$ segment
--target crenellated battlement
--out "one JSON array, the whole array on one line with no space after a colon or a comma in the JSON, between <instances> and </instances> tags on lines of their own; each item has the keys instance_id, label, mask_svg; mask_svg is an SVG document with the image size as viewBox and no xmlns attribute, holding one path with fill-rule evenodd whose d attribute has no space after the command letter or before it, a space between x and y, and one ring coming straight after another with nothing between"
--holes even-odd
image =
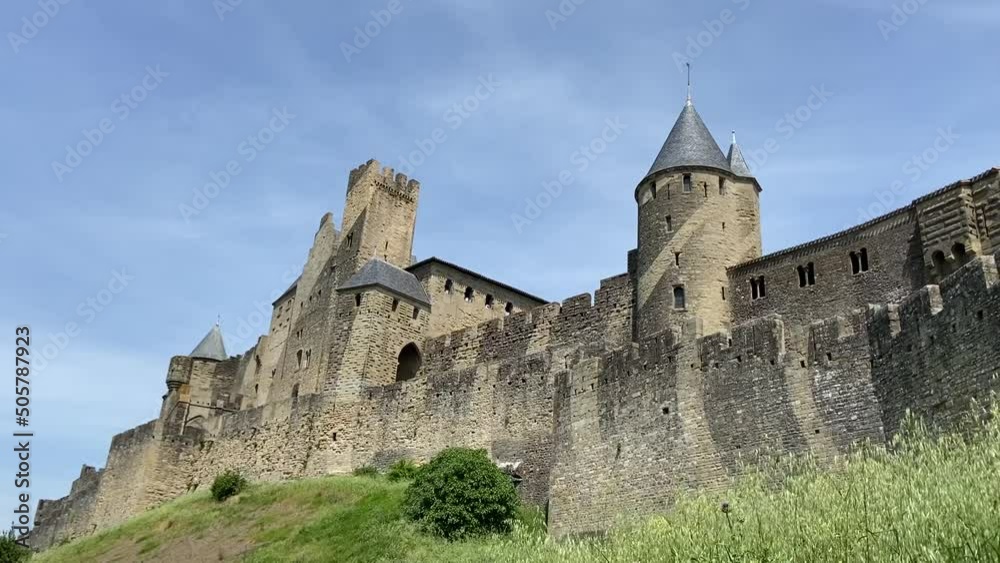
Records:
<instances>
[{"instance_id":1,"label":"crenellated battlement","mask_svg":"<svg viewBox=\"0 0 1000 563\"><path fill-rule=\"evenodd\" d=\"M348 184L348 192L352 191L355 186L365 181L371 181L377 186L408 201L415 201L419 193L420 185L419 181L410 178L402 173L398 173L391 167L384 167L376 160L372 159L350 172Z\"/></svg>"}]
</instances>

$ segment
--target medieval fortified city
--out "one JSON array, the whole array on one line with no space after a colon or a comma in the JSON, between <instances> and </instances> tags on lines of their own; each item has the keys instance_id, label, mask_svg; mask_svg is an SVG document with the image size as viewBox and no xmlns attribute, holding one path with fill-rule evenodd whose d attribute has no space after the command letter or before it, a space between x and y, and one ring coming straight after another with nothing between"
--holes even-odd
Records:
<instances>
[{"instance_id":1,"label":"medieval fortified city","mask_svg":"<svg viewBox=\"0 0 1000 563\"><path fill-rule=\"evenodd\" d=\"M824 209L790 207L808 182L761 200L772 168L799 133L827 103L870 103L821 83L797 91L800 107L746 145L717 115L729 115L700 93L723 85L691 79L692 62L758 9L748 0L726 4L719 33L701 42L695 34L680 51L659 60L670 72L659 115L647 116L660 130L638 169L620 167L613 198L635 206L633 217L601 216L606 222L638 221L635 241L619 250L618 275L589 281L594 292L545 300L516 282L483 275L476 266L414 251L424 225L417 208L435 189L442 169L423 165L457 146L479 110L513 86L486 71L467 90L475 104L443 104L437 126L397 155L359 138L372 158L326 182L339 201L333 211L311 210L311 248L287 246L287 260L307 257L279 290L255 331L236 346L225 319L204 318L204 334L189 334L190 352L162 358L162 402L144 423L113 436L103 468L84 464L62 498L39 500L30 489L44 460L35 430L47 399L36 390L52 372L41 327L16 318L16 449L14 534L41 558L67 552L53 561L224 560L275 541L254 539L189 558L139 539L115 557L78 545L165 505L179 515L215 495L220 475L237 475L251 492L290 483L344 482L343 503L407 462L418 476L446 452L483 450L521 508L536 511L544 550L583 545L633 522L656 525L697 494L721 494L743 478L784 459L810 459L823 475L843 471L862 444L884 460L906 449L895 437L914 426L961 437L970 420L988 420L1000 382L1000 168L979 166L921 193L904 191L900 182L864 202L858 223L815 240L773 251L762 243L762 207L780 200L808 220ZM564 170L502 209L516 245L531 246L540 217L551 224L594 162L607 165L613 145L643 125L613 115L589 120L591 142L568 141ZM260 115L269 133L242 139L224 160L225 185L181 205L182 220L209 226L272 154L282 139L310 127L310 109L290 102ZM117 115L100 141L57 173L59 183L77 181L149 109L140 98L124 117ZM63 348L84 347L76 338L100 315L123 312L132 269L122 269L77 318ZM377 62L379 41L403 26L411 4L394 0L390 18L344 45L347 64ZM944 153L957 154L955 131L928 121L923 129L939 136L902 168L911 185ZM182 295L170 304L216 300L245 278L222 271L189 272L180 259L166 271L201 279L201 295ZM750 522L737 501L725 501L714 515L722 537L746 539L732 527ZM568 33L592 4L567 1L573 9L544 17L555 33ZM182 73L165 62L142 99L176 87ZM819 172L861 183L870 161ZM857 133L888 145L903 133L859 123ZM891 41L907 32L895 14L877 29ZM958 543L952 561L981 560L980 546ZM224 1L218 20L228 25L248 7ZM168 532L182 517L147 520L148 534ZM221 221L210 228L238 239L245 225ZM140 326L118 326L132 338L153 338ZM218 519L248 500L239 498L219 506ZM481 182L486 175L456 166L455 174ZM694 70L717 77L724 71L699 61ZM434 227L458 238L472 235L444 223ZM732 90L731 104L748 113L754 109ZM295 193L294 184L282 184L271 202ZM384 494L416 494L393 483ZM751 553L728 561L764 561ZM59 0L60 14L80 7ZM195 127L179 121L163 131ZM33 37L21 50L43 47ZM198 235L184 243L210 245Z\"/></svg>"}]
</instances>

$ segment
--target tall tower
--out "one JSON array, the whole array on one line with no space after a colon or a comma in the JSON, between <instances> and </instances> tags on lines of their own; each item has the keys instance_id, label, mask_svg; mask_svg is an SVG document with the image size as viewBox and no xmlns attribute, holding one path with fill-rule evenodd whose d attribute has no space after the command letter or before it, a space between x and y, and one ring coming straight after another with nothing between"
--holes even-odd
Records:
<instances>
[{"instance_id":1,"label":"tall tower","mask_svg":"<svg viewBox=\"0 0 1000 563\"><path fill-rule=\"evenodd\" d=\"M695 108L689 92L688 99L649 171L635 190L638 212L637 289L636 298L636 336L640 339L683 324L690 319L701 319L705 334L726 328L731 319L727 267L760 256L759 184L752 176L734 137L729 159L724 155Z\"/></svg>"}]
</instances>

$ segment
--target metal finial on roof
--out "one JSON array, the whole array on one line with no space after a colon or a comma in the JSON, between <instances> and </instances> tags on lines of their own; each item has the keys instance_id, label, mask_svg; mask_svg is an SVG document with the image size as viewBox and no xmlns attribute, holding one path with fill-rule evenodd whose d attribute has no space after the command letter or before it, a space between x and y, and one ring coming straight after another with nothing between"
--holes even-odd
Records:
<instances>
[{"instance_id":1,"label":"metal finial on roof","mask_svg":"<svg viewBox=\"0 0 1000 563\"><path fill-rule=\"evenodd\" d=\"M736 130L732 130L732 143L733 145L737 144L736 134Z\"/></svg>"},{"instance_id":2,"label":"metal finial on roof","mask_svg":"<svg viewBox=\"0 0 1000 563\"><path fill-rule=\"evenodd\" d=\"M693 105L692 87L691 80L691 64L686 62L687 70L687 96L686 105Z\"/></svg>"}]
</instances>

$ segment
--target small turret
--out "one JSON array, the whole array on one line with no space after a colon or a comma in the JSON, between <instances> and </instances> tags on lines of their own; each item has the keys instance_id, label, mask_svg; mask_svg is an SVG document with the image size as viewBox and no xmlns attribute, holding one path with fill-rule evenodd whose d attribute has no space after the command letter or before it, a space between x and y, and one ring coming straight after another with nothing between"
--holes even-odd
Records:
<instances>
[{"instance_id":1,"label":"small turret","mask_svg":"<svg viewBox=\"0 0 1000 563\"><path fill-rule=\"evenodd\" d=\"M218 321L189 355L192 358L223 361L228 358L224 346L223 337Z\"/></svg>"},{"instance_id":2,"label":"small turret","mask_svg":"<svg viewBox=\"0 0 1000 563\"><path fill-rule=\"evenodd\" d=\"M732 131L732 141L728 155L728 161L731 171L738 176L749 178L754 177L748 165L736 140L736 131Z\"/></svg>"}]
</instances>

